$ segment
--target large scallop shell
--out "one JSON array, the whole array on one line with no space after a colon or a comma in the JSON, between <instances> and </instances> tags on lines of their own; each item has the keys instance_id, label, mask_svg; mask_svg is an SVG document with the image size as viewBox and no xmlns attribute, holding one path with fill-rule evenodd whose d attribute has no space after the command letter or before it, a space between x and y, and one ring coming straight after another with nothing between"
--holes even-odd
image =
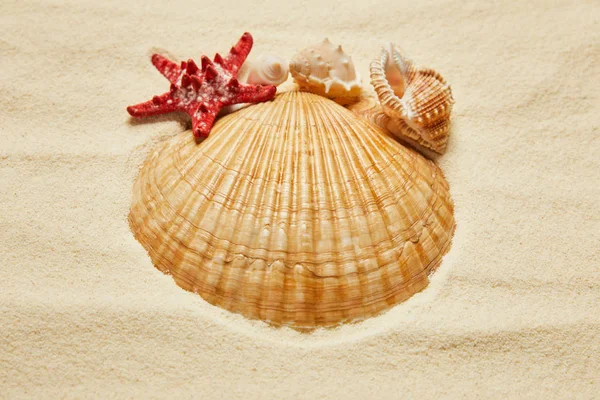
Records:
<instances>
[{"instance_id":1,"label":"large scallop shell","mask_svg":"<svg viewBox=\"0 0 600 400\"><path fill-rule=\"evenodd\" d=\"M444 153L446 149L450 127L450 115L454 101L450 87L440 75L431 69L416 68L411 60L405 57L395 45L391 44L387 47L383 48L379 57L372 62L370 68L371 82L379 99L384 112L390 117L392 124L391 131L397 135L404 136L440 154Z\"/></svg>"},{"instance_id":2,"label":"large scallop shell","mask_svg":"<svg viewBox=\"0 0 600 400\"><path fill-rule=\"evenodd\" d=\"M199 294L210 303L245 316L300 329L327 326L374 315L406 299L427 286L428 276L439 264L450 245L454 227L453 208L447 182L436 165L331 100L310 93L293 91L279 94L274 101L251 106L219 120L205 141L197 145L189 131L170 138L145 161L135 185L129 220L133 233L147 250L156 267L172 276L180 287Z\"/></svg>"},{"instance_id":3,"label":"large scallop shell","mask_svg":"<svg viewBox=\"0 0 600 400\"><path fill-rule=\"evenodd\" d=\"M326 37L321 43L305 48L293 57L290 63L290 72L301 90L309 91L334 100L340 104L349 104L358 100L361 92L361 83L351 58L343 51L342 47L333 45Z\"/></svg>"}]
</instances>

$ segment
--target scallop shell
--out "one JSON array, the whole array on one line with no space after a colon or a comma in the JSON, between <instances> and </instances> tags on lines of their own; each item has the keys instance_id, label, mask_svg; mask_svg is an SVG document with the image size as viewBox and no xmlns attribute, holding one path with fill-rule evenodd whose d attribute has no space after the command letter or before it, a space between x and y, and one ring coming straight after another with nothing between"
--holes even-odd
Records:
<instances>
[{"instance_id":1,"label":"scallop shell","mask_svg":"<svg viewBox=\"0 0 600 400\"><path fill-rule=\"evenodd\" d=\"M244 316L298 329L310 329L373 316L406 299L427 286L428 276L439 264L450 245L455 223L448 184L436 165L331 100L310 93L293 91L279 94L274 101L251 106L218 120L206 140L197 145L189 131L167 139L146 161L135 184L129 220L134 235L147 250L156 268L171 275L181 288L197 293L210 303Z\"/></svg>"},{"instance_id":2,"label":"scallop shell","mask_svg":"<svg viewBox=\"0 0 600 400\"><path fill-rule=\"evenodd\" d=\"M416 68L413 63L401 53L397 46L390 44L387 48L383 48L380 56L372 62L370 68L371 82L380 101L384 112L389 116L396 128L392 127L393 133L406 137L440 154L444 153L446 149L450 127L450 115L454 101L450 87L438 73L430 69Z\"/></svg>"},{"instance_id":3,"label":"scallop shell","mask_svg":"<svg viewBox=\"0 0 600 400\"><path fill-rule=\"evenodd\" d=\"M335 46L326 38L321 43L305 48L293 57L290 63L290 71L294 79L301 89L330 98L341 104L349 104L358 100L361 92L361 85L360 78L351 59L343 50L341 46Z\"/></svg>"},{"instance_id":4,"label":"scallop shell","mask_svg":"<svg viewBox=\"0 0 600 400\"><path fill-rule=\"evenodd\" d=\"M275 55L267 54L262 54L255 60L250 63L248 70L248 74L246 78L246 82L252 84L269 85L273 85L277 86L286 81L288 77L289 71L288 64L285 59Z\"/></svg>"}]
</instances>

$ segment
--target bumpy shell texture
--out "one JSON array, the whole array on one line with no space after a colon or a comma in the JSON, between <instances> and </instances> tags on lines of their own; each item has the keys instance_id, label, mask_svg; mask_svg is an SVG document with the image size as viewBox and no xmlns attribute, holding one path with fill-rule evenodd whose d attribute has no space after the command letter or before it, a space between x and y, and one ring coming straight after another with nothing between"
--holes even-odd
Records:
<instances>
[{"instance_id":1,"label":"bumpy shell texture","mask_svg":"<svg viewBox=\"0 0 600 400\"><path fill-rule=\"evenodd\" d=\"M331 100L310 93L293 91L279 94L274 101L251 106L219 120L205 141L198 145L189 131L167 139L146 161L135 184L129 220L135 236L147 250L156 268L172 275L178 286L197 293L210 303L247 317L300 329L310 329L373 316L406 299L427 286L428 276L439 264L450 245L455 225L448 184L437 166Z\"/></svg>"},{"instance_id":2,"label":"bumpy shell texture","mask_svg":"<svg viewBox=\"0 0 600 400\"><path fill-rule=\"evenodd\" d=\"M454 101L450 87L438 73L430 69L416 68L412 62L402 54L398 47L391 44L381 50L381 55L371 63L370 69L371 77L371 82L379 99L384 112L388 115L397 129L392 129L395 134L402 135L440 154L444 153L446 149L450 127L450 115Z\"/></svg>"},{"instance_id":3,"label":"bumpy shell texture","mask_svg":"<svg viewBox=\"0 0 600 400\"><path fill-rule=\"evenodd\" d=\"M361 92L361 83L351 58L343 50L341 46L335 46L326 38L321 43L305 48L293 57L290 63L290 72L301 90L309 91L334 100L340 104L349 104L357 100Z\"/></svg>"}]
</instances>

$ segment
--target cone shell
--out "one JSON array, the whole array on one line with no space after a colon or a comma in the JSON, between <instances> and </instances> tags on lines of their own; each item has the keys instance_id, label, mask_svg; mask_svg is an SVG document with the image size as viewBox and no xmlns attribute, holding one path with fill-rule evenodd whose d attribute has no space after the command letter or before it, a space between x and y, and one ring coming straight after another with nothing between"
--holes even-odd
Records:
<instances>
[{"instance_id":1,"label":"cone shell","mask_svg":"<svg viewBox=\"0 0 600 400\"><path fill-rule=\"evenodd\" d=\"M290 72L301 89L327 97L334 100L340 104L349 104L358 100L361 92L361 83L351 58L343 50L341 46L335 46L326 38L321 43L305 48L293 57L290 63Z\"/></svg>"},{"instance_id":2,"label":"cone shell","mask_svg":"<svg viewBox=\"0 0 600 400\"><path fill-rule=\"evenodd\" d=\"M218 120L206 141L198 145L189 131L167 139L146 161L135 184L129 220L134 235L147 250L156 267L172 276L180 287L199 294L210 303L245 316L300 329L327 326L374 315L406 299L427 286L428 276L439 264L450 245L454 227L453 208L447 183L438 167L417 153L404 147L380 130L331 100L307 92L284 92L273 101L252 106Z\"/></svg>"},{"instance_id":3,"label":"cone shell","mask_svg":"<svg viewBox=\"0 0 600 400\"><path fill-rule=\"evenodd\" d=\"M395 134L404 136L440 154L444 153L446 149L450 127L450 115L454 101L450 87L438 73L430 69L417 68L395 45L391 44L382 49L380 56L372 62L370 68L371 82L380 101L383 110L398 128Z\"/></svg>"}]
</instances>

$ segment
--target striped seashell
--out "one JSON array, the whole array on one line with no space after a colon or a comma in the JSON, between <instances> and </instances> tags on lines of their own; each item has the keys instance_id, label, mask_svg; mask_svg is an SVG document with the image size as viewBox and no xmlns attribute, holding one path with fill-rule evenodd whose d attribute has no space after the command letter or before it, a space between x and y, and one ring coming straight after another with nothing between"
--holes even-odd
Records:
<instances>
[{"instance_id":1,"label":"striped seashell","mask_svg":"<svg viewBox=\"0 0 600 400\"><path fill-rule=\"evenodd\" d=\"M371 81L382 107L382 111L386 113L392 121L391 131L395 134L413 141L440 154L444 153L446 149L450 127L450 115L454 101L450 87L440 75L431 69L416 68L413 63L401 53L397 46L391 44L382 50L380 56L372 62L370 67Z\"/></svg>"},{"instance_id":2,"label":"striped seashell","mask_svg":"<svg viewBox=\"0 0 600 400\"><path fill-rule=\"evenodd\" d=\"M206 140L198 145L189 131L166 140L146 161L134 186L129 221L135 237L146 248L156 268L171 275L180 287L197 293L210 303L244 316L298 329L311 329L374 316L427 287L429 274L437 268L450 246L455 224L448 185L440 169L415 151L406 148L382 131L331 100L311 93L294 91L278 94L274 101L253 105L219 120Z\"/></svg>"}]
</instances>

